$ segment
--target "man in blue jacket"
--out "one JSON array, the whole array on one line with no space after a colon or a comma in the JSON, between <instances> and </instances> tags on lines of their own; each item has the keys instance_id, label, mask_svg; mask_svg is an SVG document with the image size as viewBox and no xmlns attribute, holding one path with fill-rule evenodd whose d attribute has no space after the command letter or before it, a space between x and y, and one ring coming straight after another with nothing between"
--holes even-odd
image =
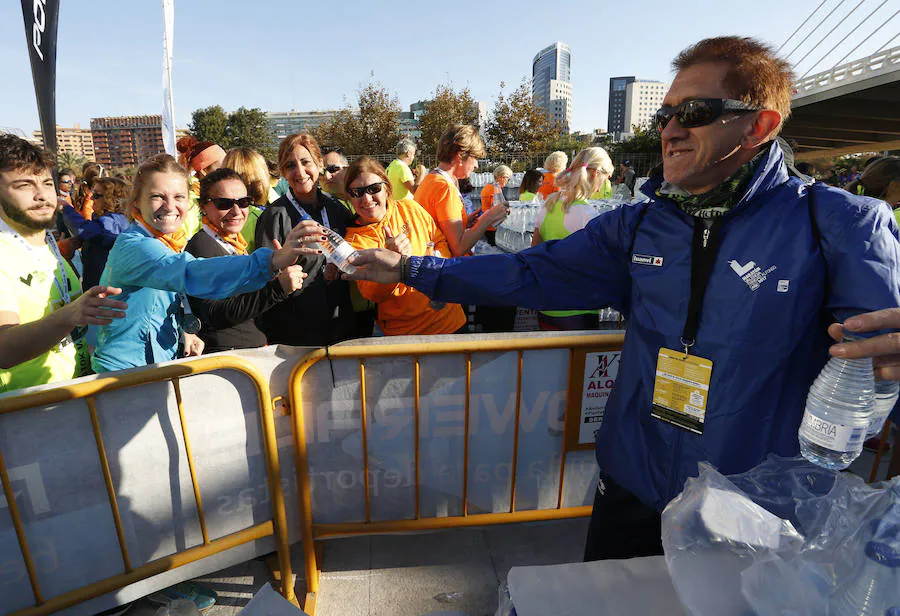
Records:
<instances>
[{"instance_id":1,"label":"man in blue jacket","mask_svg":"<svg viewBox=\"0 0 900 616\"><path fill-rule=\"evenodd\" d=\"M704 40L683 51L673 62L677 74L655 119L662 138L663 170L652 175L642 188L650 203L627 205L594 219L585 229L557 242L547 242L522 253L461 259L408 258L384 251L364 251L357 259L358 277L387 283L400 280L437 299L465 304L490 303L545 309L587 309L611 305L629 318L618 379L597 433L596 456L601 472L586 548L586 560L661 554L659 511L682 490L686 479L697 474L699 461L709 461L724 473L739 473L760 463L769 452L792 457L799 452L797 436L808 388L828 358L827 325L859 313L900 306L900 244L891 211L882 202L791 177L776 137L790 111L791 69L767 47L749 38L724 37Z\"/></svg>"}]
</instances>

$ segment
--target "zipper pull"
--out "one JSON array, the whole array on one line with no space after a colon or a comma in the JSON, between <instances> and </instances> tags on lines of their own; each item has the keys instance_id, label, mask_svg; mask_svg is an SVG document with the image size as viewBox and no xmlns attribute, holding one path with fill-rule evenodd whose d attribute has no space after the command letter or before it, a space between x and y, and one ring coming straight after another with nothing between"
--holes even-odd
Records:
<instances>
[{"instance_id":1,"label":"zipper pull","mask_svg":"<svg viewBox=\"0 0 900 616\"><path fill-rule=\"evenodd\" d=\"M707 249L710 233L710 227L705 227L702 233L702 248Z\"/></svg>"}]
</instances>

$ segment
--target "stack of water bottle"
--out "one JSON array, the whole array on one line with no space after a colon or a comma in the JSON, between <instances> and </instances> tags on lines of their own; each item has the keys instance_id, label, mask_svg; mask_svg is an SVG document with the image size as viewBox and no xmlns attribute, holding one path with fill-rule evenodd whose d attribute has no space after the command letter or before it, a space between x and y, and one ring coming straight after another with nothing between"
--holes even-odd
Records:
<instances>
[{"instance_id":1,"label":"stack of water bottle","mask_svg":"<svg viewBox=\"0 0 900 616\"><path fill-rule=\"evenodd\" d=\"M874 381L872 359L844 359L833 357L828 362L810 388L805 411L799 432L800 449L804 458L820 466L834 470L846 469L860 454L865 440L880 433L887 418L897 401L900 384L895 381ZM860 338L844 333L844 342L854 341Z\"/></svg>"},{"instance_id":2,"label":"stack of water bottle","mask_svg":"<svg viewBox=\"0 0 900 616\"><path fill-rule=\"evenodd\" d=\"M496 245L506 252L518 252L531 246L533 234L540 209L544 205L538 200L528 202L516 201L509 202L509 214L506 218L498 227L495 239ZM590 200L591 218L595 217L612 210L622 205L623 201L615 199Z\"/></svg>"}]
</instances>

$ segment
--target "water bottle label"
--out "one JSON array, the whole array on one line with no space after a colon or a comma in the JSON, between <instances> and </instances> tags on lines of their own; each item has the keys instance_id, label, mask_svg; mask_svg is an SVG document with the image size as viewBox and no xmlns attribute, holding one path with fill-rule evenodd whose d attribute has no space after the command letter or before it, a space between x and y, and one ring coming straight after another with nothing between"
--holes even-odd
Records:
<instances>
[{"instance_id":1,"label":"water bottle label","mask_svg":"<svg viewBox=\"0 0 900 616\"><path fill-rule=\"evenodd\" d=\"M817 417L807 410L804 414L799 435L816 444L834 451L848 451L858 446L866 434L867 425L859 426L847 426Z\"/></svg>"},{"instance_id":2,"label":"water bottle label","mask_svg":"<svg viewBox=\"0 0 900 616\"><path fill-rule=\"evenodd\" d=\"M336 245L333 255L334 260L340 263L344 262L347 259L352 255L355 250L352 245L346 242Z\"/></svg>"}]
</instances>

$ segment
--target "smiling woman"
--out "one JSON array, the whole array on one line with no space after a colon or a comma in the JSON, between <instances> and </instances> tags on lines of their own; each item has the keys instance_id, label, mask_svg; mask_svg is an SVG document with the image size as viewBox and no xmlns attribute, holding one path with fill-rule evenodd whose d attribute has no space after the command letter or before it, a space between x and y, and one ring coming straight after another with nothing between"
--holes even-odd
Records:
<instances>
[{"instance_id":1,"label":"smiling woman","mask_svg":"<svg viewBox=\"0 0 900 616\"><path fill-rule=\"evenodd\" d=\"M186 355L200 355L204 344L195 335L194 321L187 307L186 295L207 299L219 299L263 288L281 270L292 265L300 254L315 251L304 244L319 237L319 225L312 222L301 223L288 234L284 248L259 250L248 256L240 255L211 259L197 259L184 251L186 239L182 226L183 218L189 206L187 173L170 155L159 155L148 160L138 169L129 206L133 224L121 233L111 252L100 280L125 287L123 293L132 308L127 317L101 328L97 348L92 358L92 366L98 372L134 367L176 359L180 345Z\"/></svg>"},{"instance_id":2,"label":"smiling woman","mask_svg":"<svg viewBox=\"0 0 900 616\"><path fill-rule=\"evenodd\" d=\"M199 333L206 353L242 348L254 348L264 346L267 342L265 335L255 326L254 319L276 304L288 298L292 293L301 289L306 275L299 264L286 268L260 289L222 299L207 299L189 296L190 307L203 324ZM204 215L203 228L191 238L186 247L187 252L196 257L203 258L247 254L248 247L242 233L254 198L248 195L248 188L236 170L224 167L211 172L200 181L199 203Z\"/></svg>"},{"instance_id":3,"label":"smiling woman","mask_svg":"<svg viewBox=\"0 0 900 616\"><path fill-rule=\"evenodd\" d=\"M279 343L300 346L318 346L330 344L353 337L356 323L348 282L335 277L331 271L327 270L324 255L302 258L299 263L308 275L301 292L292 294L291 298L271 308L260 317L258 323L270 343ZM304 220L313 220L344 236L351 214L339 200L321 189L318 182L323 171L324 161L317 142L312 136L303 132L287 136L279 146L278 160L280 171L290 186L287 194L269 205L259 218L256 231L256 246L274 246L276 242L284 243L287 234L293 226Z\"/></svg>"}]
</instances>

